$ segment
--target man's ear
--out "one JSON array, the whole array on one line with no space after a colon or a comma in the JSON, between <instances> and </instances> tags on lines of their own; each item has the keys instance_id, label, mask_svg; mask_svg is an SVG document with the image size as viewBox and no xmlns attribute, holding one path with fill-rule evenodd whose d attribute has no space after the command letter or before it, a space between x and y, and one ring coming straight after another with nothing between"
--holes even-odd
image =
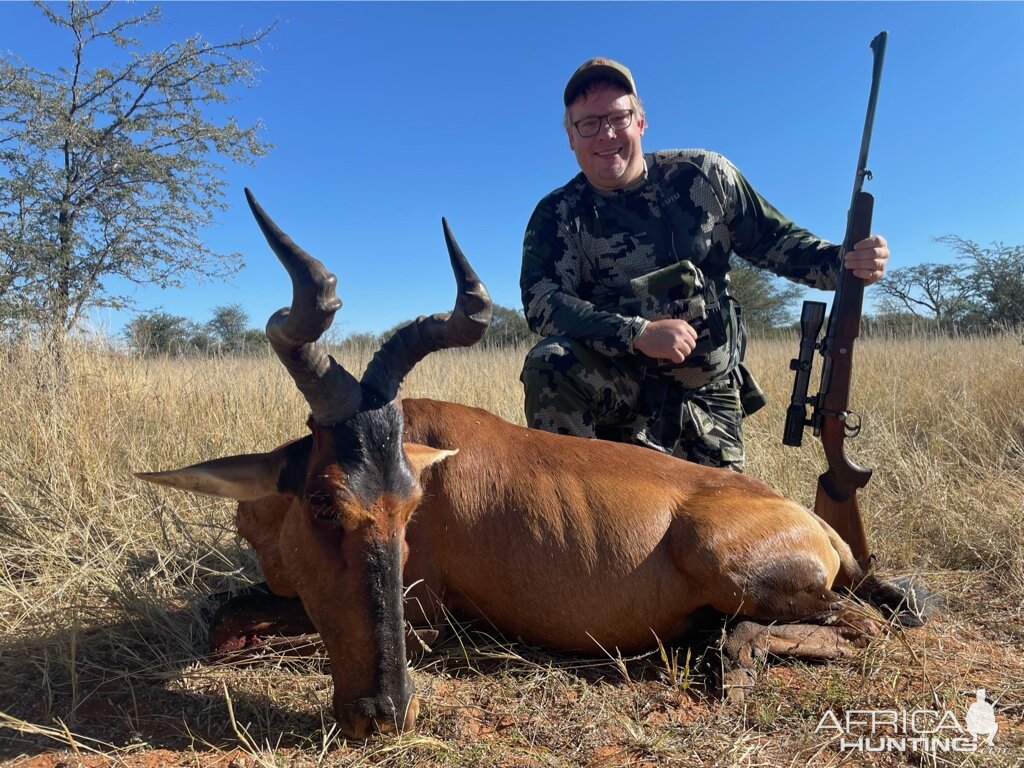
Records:
<instances>
[{"instance_id":1,"label":"man's ear","mask_svg":"<svg viewBox=\"0 0 1024 768\"><path fill-rule=\"evenodd\" d=\"M458 453L458 450L439 449L417 443L405 442L403 446L408 461L414 473L418 477L424 469L434 464Z\"/></svg>"},{"instance_id":2,"label":"man's ear","mask_svg":"<svg viewBox=\"0 0 1024 768\"><path fill-rule=\"evenodd\" d=\"M569 145L571 150L575 152L574 139L574 130L571 124L567 130L567 136Z\"/></svg>"}]
</instances>

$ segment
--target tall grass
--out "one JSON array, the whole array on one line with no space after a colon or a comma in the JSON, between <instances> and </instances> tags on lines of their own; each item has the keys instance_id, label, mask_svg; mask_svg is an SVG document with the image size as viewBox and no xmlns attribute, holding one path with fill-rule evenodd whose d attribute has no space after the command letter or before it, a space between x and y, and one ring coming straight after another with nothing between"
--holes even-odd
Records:
<instances>
[{"instance_id":1,"label":"tall grass","mask_svg":"<svg viewBox=\"0 0 1024 768\"><path fill-rule=\"evenodd\" d=\"M851 401L862 420L862 434L846 443L848 454L855 462L875 470L871 481L860 497L882 568L907 569L969 568L992 572L1009 590L1024 591L1024 346L1016 336L953 339L934 335L907 339L867 339L857 345ZM780 439L791 383L785 363L794 353L793 343L777 341L752 345L751 366L761 374L773 405L747 422L750 463L748 471L809 506L813 504L816 475L825 465L819 442L807 434L802 449L781 448Z\"/></svg>"},{"instance_id":2,"label":"tall grass","mask_svg":"<svg viewBox=\"0 0 1024 768\"><path fill-rule=\"evenodd\" d=\"M72 355L72 384L66 391L42 398L37 383L41 360L27 347L13 345L0 354L0 676L0 710L22 722L49 723L111 706L110 730L123 750L127 732L142 745L154 741L152 717L182 717L160 708L189 706L188 722L223 719L223 694L210 680L219 673L202 667L202 602L207 594L260 579L255 561L234 532L232 503L160 490L136 481L130 472L175 467L218 456L264 450L305 433L306 405L273 356L200 360L138 359L83 346ZM1018 615L1024 592L1024 347L1016 336L1007 335L981 339L864 339L858 344L852 400L864 423L862 434L847 444L849 455L875 473L861 497L882 572L963 570L976 575ZM788 362L796 350L792 340L766 339L751 343L749 362L770 398L770 405L746 423L749 472L807 505L812 505L816 477L825 467L819 443L808 434L801 449L781 448L780 437L791 384ZM452 350L427 357L409 376L402 394L453 400L482 407L522 424L522 390L517 378L526 349ZM230 670L236 709L272 729L288 705L326 701L329 677L283 672L288 683L248 670ZM373 350L347 350L342 363L358 376ZM182 734L170 746L184 749L198 745ZM90 743L100 744L106 731L93 729ZM209 733L226 733L223 721Z\"/></svg>"}]
</instances>

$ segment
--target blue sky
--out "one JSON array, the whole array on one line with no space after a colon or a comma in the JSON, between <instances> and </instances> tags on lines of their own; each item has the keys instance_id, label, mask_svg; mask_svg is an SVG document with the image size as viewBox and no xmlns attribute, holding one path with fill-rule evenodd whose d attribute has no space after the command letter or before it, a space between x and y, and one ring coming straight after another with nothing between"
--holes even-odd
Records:
<instances>
[{"instance_id":1,"label":"blue sky","mask_svg":"<svg viewBox=\"0 0 1024 768\"><path fill-rule=\"evenodd\" d=\"M875 176L866 188L876 195L874 230L889 238L893 268L952 257L930 237L951 233L982 242L1024 243L1024 3L381 3L164 3L162 23L143 35L150 47L197 33L217 42L278 22L278 28L255 56L262 70L257 87L239 90L231 110L243 124L263 121L263 138L277 147L254 167L228 167L229 208L205 235L212 248L244 253L247 268L224 284L193 284L183 290L138 289L137 304L206 321L215 305L241 303L256 327L291 298L283 271L265 244L245 204L242 187L249 186L284 230L337 273L343 306L334 325L341 333L380 331L403 319L450 309L454 294L439 222L444 215L497 302L519 307L518 277L523 230L537 200L578 172L561 126L561 90L578 63L595 54L616 58L631 67L649 116L645 150L703 146L728 156L764 196L791 218L825 238L842 239L870 80L870 40L883 28L890 34L869 165ZM28 2L0 3L0 47L41 69L65 63L69 43ZM103 312L93 322L116 334L130 316ZM142 3L115 8L122 15L150 7Z\"/></svg>"}]
</instances>

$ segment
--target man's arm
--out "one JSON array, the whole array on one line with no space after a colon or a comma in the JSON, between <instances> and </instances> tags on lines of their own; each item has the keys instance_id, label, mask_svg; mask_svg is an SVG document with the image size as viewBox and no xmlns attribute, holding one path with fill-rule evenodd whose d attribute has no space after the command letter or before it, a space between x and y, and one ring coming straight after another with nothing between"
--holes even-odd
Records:
<instances>
[{"instance_id":1,"label":"man's arm","mask_svg":"<svg viewBox=\"0 0 1024 768\"><path fill-rule=\"evenodd\" d=\"M755 265L799 283L824 290L834 290L838 282L838 265L840 246L822 239L791 221L760 195L737 169L723 157L716 168L727 203L729 227L733 238L733 249L736 254ZM887 265L889 250L885 238L875 235L858 242L845 258L844 265L869 285L881 279Z\"/></svg>"},{"instance_id":2,"label":"man's arm","mask_svg":"<svg viewBox=\"0 0 1024 768\"><path fill-rule=\"evenodd\" d=\"M824 290L833 290L838 281L840 247L819 237L794 223L760 195L737 168L726 157L708 151L699 160L702 170L720 202L729 250L754 265L804 285Z\"/></svg>"},{"instance_id":3,"label":"man's arm","mask_svg":"<svg viewBox=\"0 0 1024 768\"><path fill-rule=\"evenodd\" d=\"M593 303L580 296L582 259L577 240L570 229L564 202L560 202L556 195L548 195L537 207L529 222L524 240L523 260L520 283L525 316L531 329L544 336L565 336L579 341L600 354L615 356L633 353L634 343L649 323L643 318L599 310Z\"/></svg>"}]
</instances>

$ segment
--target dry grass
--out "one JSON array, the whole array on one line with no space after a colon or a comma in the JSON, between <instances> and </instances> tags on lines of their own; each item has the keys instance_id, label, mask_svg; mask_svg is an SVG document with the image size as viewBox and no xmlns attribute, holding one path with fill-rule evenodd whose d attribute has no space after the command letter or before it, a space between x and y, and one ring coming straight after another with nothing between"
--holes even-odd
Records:
<instances>
[{"instance_id":1,"label":"dry grass","mask_svg":"<svg viewBox=\"0 0 1024 768\"><path fill-rule=\"evenodd\" d=\"M862 761L882 765L1018 765L1024 750L1024 616L1024 345L1009 336L987 339L864 340L859 344L854 393L865 423L862 436L848 444L850 454L876 472L862 499L883 573L922 572L944 594L948 609L926 628L881 641L856 662L819 666L773 663L743 712L724 711L703 693L702 667L681 648L634 659L566 658L471 634L418 661L413 675L426 704L417 733L356 746L342 743L329 712L330 680L322 654L297 661L269 652L252 664L218 664L204 658L202 603L208 594L260 579L253 557L236 536L230 503L158 490L134 481L129 470L165 468L232 453L263 450L302 433L306 407L281 369L272 359L138 360L83 350L74 359L73 385L51 402L39 396L37 362L25 348L6 349L0 364L0 686L0 759L33 765L388 765L403 766L840 765L844 757L833 740L813 730L827 708L949 709L961 717L975 688L985 687L997 702L1001 728L995 753L972 756L876 755ZM766 340L752 345L752 361L772 404L748 422L748 471L808 505L824 460L813 438L797 451L779 446L794 343ZM433 355L415 369L403 392L470 403L522 422L518 370L525 351L471 350ZM343 361L356 372L366 364L365 351Z\"/></svg>"}]
</instances>

